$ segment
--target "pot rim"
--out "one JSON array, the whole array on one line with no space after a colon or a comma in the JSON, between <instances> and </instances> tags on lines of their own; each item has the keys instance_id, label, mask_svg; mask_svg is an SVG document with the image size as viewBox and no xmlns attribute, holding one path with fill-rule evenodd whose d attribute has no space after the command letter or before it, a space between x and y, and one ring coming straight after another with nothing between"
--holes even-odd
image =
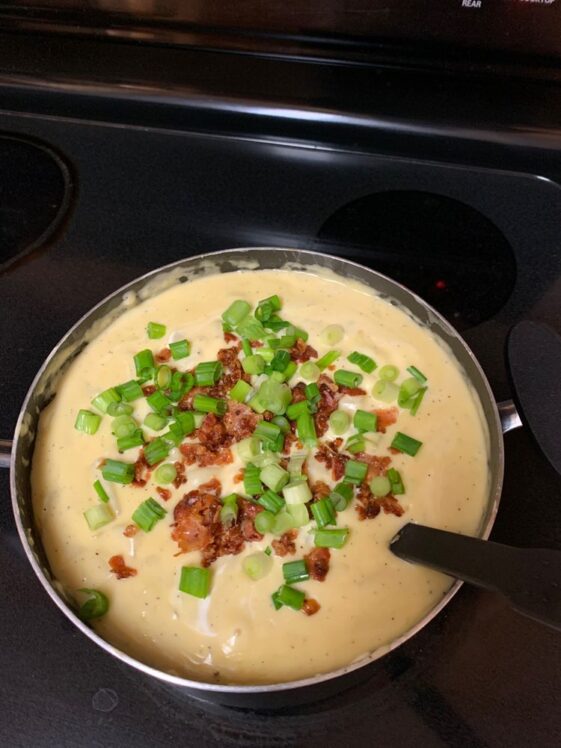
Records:
<instances>
[{"instance_id":1,"label":"pot rim","mask_svg":"<svg viewBox=\"0 0 561 748\"><path fill-rule=\"evenodd\" d=\"M442 315L418 295L399 282L379 272L351 260L320 252L296 248L266 247L237 247L198 254L178 260L150 271L133 279L109 294L80 317L55 345L40 367L29 388L22 405L15 428L10 461L10 487L14 516L19 536L27 557L37 577L55 604L82 633L108 653L145 674L172 685L196 691L227 694L262 694L300 689L329 681L362 668L394 650L416 634L438 615L454 596L463 584L462 580L456 580L436 605L430 609L422 619L390 643L376 649L341 668L302 679L277 683L251 685L217 684L193 680L164 671L148 665L122 651L100 636L80 619L59 594L47 577L32 550L28 535L21 518L17 497L16 476L16 454L20 432L29 401L33 394L50 362L74 331L111 300L124 294L135 284L180 266L186 262L210 260L224 254L245 256L266 251L288 251L320 260L327 258L354 267L387 281L395 288L403 291L428 311L444 329L459 341L479 375L491 410L491 417L487 419L489 428L496 432L498 448L495 486L490 485L487 518L479 536L483 540L488 539L495 521L501 497L504 471L504 442L497 404L486 376L479 362L463 338ZM484 405L481 393L477 391L480 401Z\"/></svg>"}]
</instances>

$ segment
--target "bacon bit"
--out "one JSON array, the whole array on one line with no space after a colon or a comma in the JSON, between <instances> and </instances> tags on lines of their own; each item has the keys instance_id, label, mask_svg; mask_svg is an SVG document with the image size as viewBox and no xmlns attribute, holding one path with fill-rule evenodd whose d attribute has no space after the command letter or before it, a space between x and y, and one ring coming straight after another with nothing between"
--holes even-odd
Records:
<instances>
[{"instance_id":1,"label":"bacon bit","mask_svg":"<svg viewBox=\"0 0 561 748\"><path fill-rule=\"evenodd\" d=\"M221 527L220 518L221 503L218 498L222 485L214 478L213 480L188 493L179 501L174 510L174 524L172 532L172 539L176 542L183 553L205 548L211 541L214 535Z\"/></svg>"},{"instance_id":2,"label":"bacon bit","mask_svg":"<svg viewBox=\"0 0 561 748\"><path fill-rule=\"evenodd\" d=\"M387 427L393 424L397 421L398 415L398 409L395 407L387 409L378 409L374 411L377 417L377 431L382 433L386 432Z\"/></svg>"},{"instance_id":3,"label":"bacon bit","mask_svg":"<svg viewBox=\"0 0 561 748\"><path fill-rule=\"evenodd\" d=\"M348 387L339 385L339 391L341 395L356 396L362 396L367 394L366 391L361 388L357 387Z\"/></svg>"},{"instance_id":4,"label":"bacon bit","mask_svg":"<svg viewBox=\"0 0 561 748\"><path fill-rule=\"evenodd\" d=\"M286 434L285 436L283 450L283 454L287 455L290 453L292 445L298 441L297 436L291 431Z\"/></svg>"},{"instance_id":5,"label":"bacon bit","mask_svg":"<svg viewBox=\"0 0 561 748\"><path fill-rule=\"evenodd\" d=\"M171 350L167 347L155 354L155 359L157 363L164 363L170 360L171 356Z\"/></svg>"},{"instance_id":6,"label":"bacon bit","mask_svg":"<svg viewBox=\"0 0 561 748\"><path fill-rule=\"evenodd\" d=\"M292 395L292 403L297 403L306 400L305 388L306 386L304 382L299 382L291 389Z\"/></svg>"},{"instance_id":7,"label":"bacon bit","mask_svg":"<svg viewBox=\"0 0 561 748\"><path fill-rule=\"evenodd\" d=\"M162 499L162 500L167 501L171 498L171 491L162 487L159 486L155 488L157 492Z\"/></svg>"},{"instance_id":8,"label":"bacon bit","mask_svg":"<svg viewBox=\"0 0 561 748\"><path fill-rule=\"evenodd\" d=\"M305 598L303 603L302 610L307 616L313 615L319 611L321 606L315 599L311 599Z\"/></svg>"},{"instance_id":9,"label":"bacon bit","mask_svg":"<svg viewBox=\"0 0 561 748\"><path fill-rule=\"evenodd\" d=\"M174 464L177 474L175 480L174 478L173 484L175 488L179 488L183 484L187 482L187 478L185 475L185 466L183 462L177 461Z\"/></svg>"},{"instance_id":10,"label":"bacon bit","mask_svg":"<svg viewBox=\"0 0 561 748\"><path fill-rule=\"evenodd\" d=\"M230 390L240 378L250 382L250 376L245 373L238 357L240 346L239 342L236 346L220 349L217 354L217 358L223 366L225 370L220 380L219 385L223 388L224 392Z\"/></svg>"},{"instance_id":11,"label":"bacon bit","mask_svg":"<svg viewBox=\"0 0 561 748\"><path fill-rule=\"evenodd\" d=\"M318 354L316 350L307 344L300 338L298 338L294 346L290 350L291 359L299 363L303 363L309 361L311 357L317 358Z\"/></svg>"},{"instance_id":12,"label":"bacon bit","mask_svg":"<svg viewBox=\"0 0 561 748\"><path fill-rule=\"evenodd\" d=\"M389 447L388 450L391 453L395 455L400 454L400 451L392 447Z\"/></svg>"},{"instance_id":13,"label":"bacon bit","mask_svg":"<svg viewBox=\"0 0 561 748\"><path fill-rule=\"evenodd\" d=\"M197 464L200 467L205 467L213 465L223 465L233 462L233 455L231 449L228 447L215 451L209 449L201 444L194 444L182 444L179 448L185 459L187 465Z\"/></svg>"},{"instance_id":14,"label":"bacon bit","mask_svg":"<svg viewBox=\"0 0 561 748\"><path fill-rule=\"evenodd\" d=\"M259 418L248 405L230 400L228 403L228 409L222 420L223 425L226 433L230 439L236 442L252 435L257 425Z\"/></svg>"},{"instance_id":15,"label":"bacon bit","mask_svg":"<svg viewBox=\"0 0 561 748\"><path fill-rule=\"evenodd\" d=\"M226 555L237 555L245 548L245 543L239 524L235 524L226 530L221 524L219 532L215 535L210 543L201 551L201 564L204 568L210 566L218 557Z\"/></svg>"},{"instance_id":16,"label":"bacon bit","mask_svg":"<svg viewBox=\"0 0 561 748\"><path fill-rule=\"evenodd\" d=\"M256 348L263 347L264 344L261 341L257 340L252 340L251 342L250 340L250 345L252 348Z\"/></svg>"},{"instance_id":17,"label":"bacon bit","mask_svg":"<svg viewBox=\"0 0 561 748\"><path fill-rule=\"evenodd\" d=\"M142 391L143 393L146 397L153 394L155 391L156 393L156 387L153 385L146 385L142 387Z\"/></svg>"},{"instance_id":18,"label":"bacon bit","mask_svg":"<svg viewBox=\"0 0 561 748\"><path fill-rule=\"evenodd\" d=\"M262 414L264 420L266 421L270 421L274 418L274 414L270 411L269 410L265 410Z\"/></svg>"},{"instance_id":19,"label":"bacon bit","mask_svg":"<svg viewBox=\"0 0 561 748\"><path fill-rule=\"evenodd\" d=\"M132 484L137 487L143 487L146 483L150 473L150 467L146 461L143 449L141 449L138 458L134 464L134 477Z\"/></svg>"},{"instance_id":20,"label":"bacon bit","mask_svg":"<svg viewBox=\"0 0 561 748\"><path fill-rule=\"evenodd\" d=\"M303 557L304 559L309 573L312 579L322 582L324 581L329 569L330 556L330 552L328 548L319 548L315 548Z\"/></svg>"},{"instance_id":21,"label":"bacon bit","mask_svg":"<svg viewBox=\"0 0 561 748\"><path fill-rule=\"evenodd\" d=\"M226 331L224 333L224 339L226 343L234 342L238 342L238 337L234 334L230 332Z\"/></svg>"},{"instance_id":22,"label":"bacon bit","mask_svg":"<svg viewBox=\"0 0 561 748\"><path fill-rule=\"evenodd\" d=\"M241 532L244 539L249 542L261 540L264 536L256 530L254 524L255 516L259 513L264 510L261 506L240 498L239 501L240 510L238 520L241 528Z\"/></svg>"},{"instance_id":23,"label":"bacon bit","mask_svg":"<svg viewBox=\"0 0 561 748\"><path fill-rule=\"evenodd\" d=\"M399 517L404 514L405 510L397 499L393 495L389 495L378 500L385 514L393 514Z\"/></svg>"},{"instance_id":24,"label":"bacon bit","mask_svg":"<svg viewBox=\"0 0 561 748\"><path fill-rule=\"evenodd\" d=\"M357 492L356 500L357 498L356 508L360 520L371 519L377 517L383 508L384 513L398 516L402 516L405 510L394 496L390 495L380 498L375 498L366 484L361 484Z\"/></svg>"},{"instance_id":25,"label":"bacon bit","mask_svg":"<svg viewBox=\"0 0 561 748\"><path fill-rule=\"evenodd\" d=\"M320 392L320 399L317 406L317 411L314 417L317 435L321 436L328 430L328 422L330 414L336 410L340 396L337 385L327 375L323 374L318 378L318 385Z\"/></svg>"},{"instance_id":26,"label":"bacon bit","mask_svg":"<svg viewBox=\"0 0 561 748\"><path fill-rule=\"evenodd\" d=\"M338 450L343 443L342 439L338 438L330 442L321 443L318 450L315 454L316 460L325 464L327 468L332 470L332 478L337 481L343 477L346 464L350 457L343 454L339 454Z\"/></svg>"},{"instance_id":27,"label":"bacon bit","mask_svg":"<svg viewBox=\"0 0 561 748\"><path fill-rule=\"evenodd\" d=\"M331 491L330 487L323 481L315 481L311 486L312 497L313 503L327 497Z\"/></svg>"},{"instance_id":28,"label":"bacon bit","mask_svg":"<svg viewBox=\"0 0 561 748\"><path fill-rule=\"evenodd\" d=\"M127 566L122 555L115 555L110 558L108 563L110 568L111 572L116 574L117 579L122 579L137 575L137 569Z\"/></svg>"},{"instance_id":29,"label":"bacon bit","mask_svg":"<svg viewBox=\"0 0 561 748\"><path fill-rule=\"evenodd\" d=\"M123 532L123 536L130 538L134 537L137 533L138 532L138 528L137 526L133 524L128 524Z\"/></svg>"},{"instance_id":30,"label":"bacon bit","mask_svg":"<svg viewBox=\"0 0 561 748\"><path fill-rule=\"evenodd\" d=\"M221 420L213 413L208 413L196 433L199 439L201 444L209 450L213 451L217 451L224 446L228 446L231 443L231 439L228 435L225 427Z\"/></svg>"},{"instance_id":31,"label":"bacon bit","mask_svg":"<svg viewBox=\"0 0 561 748\"><path fill-rule=\"evenodd\" d=\"M359 452L353 457L357 460L368 464L368 470L366 480L368 481L375 477L384 475L391 462L391 458L386 456L382 457L368 454L364 452Z\"/></svg>"},{"instance_id":32,"label":"bacon bit","mask_svg":"<svg viewBox=\"0 0 561 748\"><path fill-rule=\"evenodd\" d=\"M336 370L336 366L335 364L331 364L326 368L330 371L334 371Z\"/></svg>"},{"instance_id":33,"label":"bacon bit","mask_svg":"<svg viewBox=\"0 0 561 748\"><path fill-rule=\"evenodd\" d=\"M238 483L242 482L244 478L244 474L243 471L239 471L239 472L235 474L233 478L233 482L237 484Z\"/></svg>"},{"instance_id":34,"label":"bacon bit","mask_svg":"<svg viewBox=\"0 0 561 748\"><path fill-rule=\"evenodd\" d=\"M292 555L296 553L296 547L294 541L298 534L297 530L292 529L281 535L281 537L272 541L271 545L276 555L283 557L289 554Z\"/></svg>"}]
</instances>

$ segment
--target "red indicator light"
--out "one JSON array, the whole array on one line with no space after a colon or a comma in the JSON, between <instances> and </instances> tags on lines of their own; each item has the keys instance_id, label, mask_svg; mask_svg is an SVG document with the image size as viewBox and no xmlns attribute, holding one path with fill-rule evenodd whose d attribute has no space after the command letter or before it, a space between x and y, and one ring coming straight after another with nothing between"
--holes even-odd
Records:
<instances>
[{"instance_id":1,"label":"red indicator light","mask_svg":"<svg viewBox=\"0 0 561 748\"><path fill-rule=\"evenodd\" d=\"M443 290L446 289L447 285L446 281L442 279L438 279L435 283L435 287L439 290Z\"/></svg>"}]
</instances>

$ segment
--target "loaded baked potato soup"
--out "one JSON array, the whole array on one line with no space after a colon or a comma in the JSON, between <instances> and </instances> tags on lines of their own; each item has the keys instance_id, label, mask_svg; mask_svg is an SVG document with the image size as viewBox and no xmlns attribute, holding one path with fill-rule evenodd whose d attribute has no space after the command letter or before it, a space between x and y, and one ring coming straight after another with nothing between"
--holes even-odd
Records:
<instances>
[{"instance_id":1,"label":"loaded baked potato soup","mask_svg":"<svg viewBox=\"0 0 561 748\"><path fill-rule=\"evenodd\" d=\"M151 666L193 679L218 683L257 684L294 680L337 669L389 644L421 620L451 586L450 577L398 560L389 550L389 541L406 521L469 534L478 533L488 497L488 440L479 400L445 344L400 308L358 283L318 273L279 270L220 273L176 285L126 311L84 348L61 378L55 398L42 413L32 468L34 514L54 577L75 602L79 615L110 643Z\"/></svg>"}]
</instances>

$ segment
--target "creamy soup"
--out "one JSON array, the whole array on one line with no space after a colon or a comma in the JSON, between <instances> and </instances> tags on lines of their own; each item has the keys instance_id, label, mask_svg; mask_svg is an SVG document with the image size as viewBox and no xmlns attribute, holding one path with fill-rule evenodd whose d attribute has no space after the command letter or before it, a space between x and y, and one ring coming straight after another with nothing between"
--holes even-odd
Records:
<instances>
[{"instance_id":1,"label":"creamy soup","mask_svg":"<svg viewBox=\"0 0 561 748\"><path fill-rule=\"evenodd\" d=\"M114 645L150 666L198 680L221 683L260 684L299 679L336 669L387 645L417 623L440 600L452 583L447 576L398 560L389 550L389 541L407 521L468 534L479 532L489 490L488 439L479 400L444 344L402 310L360 284L319 274L288 271L242 271L213 275L176 285L128 310L86 347L61 378L56 397L41 415L32 471L34 513L54 577L80 605L82 588L100 590L110 603L106 614L90 621L97 632ZM185 445L198 443L196 430L171 450L164 463L185 465L185 484L157 484L154 471L144 470L145 485L123 484L103 479L103 460L133 463L140 457L138 445L119 453L112 427L114 419L105 413L95 435L74 428L79 409L97 410L89 403L102 391L137 377L132 356L147 348L155 354L184 338L190 342L190 355L166 363L184 373L202 362L216 361L218 350L239 343L234 336L225 344L221 313L239 298L255 307L261 299L279 294L283 308L274 314L308 332L309 364L333 350L341 352L317 383L329 381L338 411L348 413L350 422L335 453L369 465L360 500L357 494L326 529L349 529L343 546L330 548L328 570L323 581L313 577L289 585L314 603L311 616L286 604L276 609L271 596L284 585L283 564L304 559L315 548L317 522L314 515L287 538L267 532L245 541L237 553L210 559L208 595L202 599L179 589L182 567L201 567L204 549L183 551L177 540L174 511L185 495L214 478L220 481L220 495L244 496L243 461L234 442L220 448L232 461L202 467L185 459ZM334 487L333 468L316 459L319 447L300 445L292 438L292 451L309 455L302 470L317 499L318 480ZM109 497L111 520L93 532L83 514L102 503L92 486L97 479ZM360 449L351 454L344 447L357 431L352 421L357 410L379 413L376 429L357 437ZM130 519L138 506L150 497L166 512L147 532ZM162 434L142 425L151 408L144 396L129 402L147 442ZM264 576L255 580L246 574L245 558L267 550ZM376 498L367 486L372 477L385 477L393 469L390 497ZM415 455L390 449L398 432L422 444ZM350 371L361 392L332 384L338 370ZM380 371L392 378L387 366L397 366L398 376L380 399ZM412 400L387 402L406 379L411 383ZM146 326L152 321L165 326L163 338L149 339ZM108 563L117 556L135 575L121 576ZM302 359L288 383L292 390L302 380ZM256 392L268 374L245 375ZM370 373L346 358L358 351L367 370L377 365ZM320 443L335 441L332 418ZM422 391L415 415L411 405ZM405 492L394 483L398 474Z\"/></svg>"}]
</instances>

